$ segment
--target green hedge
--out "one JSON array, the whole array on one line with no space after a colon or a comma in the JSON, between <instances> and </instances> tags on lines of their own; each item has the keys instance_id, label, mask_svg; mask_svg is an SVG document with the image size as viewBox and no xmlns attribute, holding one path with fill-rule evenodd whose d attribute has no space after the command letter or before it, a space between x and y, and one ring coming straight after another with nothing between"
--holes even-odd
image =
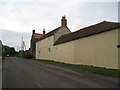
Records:
<instances>
[{"instance_id":1,"label":"green hedge","mask_svg":"<svg viewBox=\"0 0 120 90\"><path fill-rule=\"evenodd\" d=\"M23 52L22 57L28 59L32 59L33 57L33 55L28 52Z\"/></svg>"}]
</instances>

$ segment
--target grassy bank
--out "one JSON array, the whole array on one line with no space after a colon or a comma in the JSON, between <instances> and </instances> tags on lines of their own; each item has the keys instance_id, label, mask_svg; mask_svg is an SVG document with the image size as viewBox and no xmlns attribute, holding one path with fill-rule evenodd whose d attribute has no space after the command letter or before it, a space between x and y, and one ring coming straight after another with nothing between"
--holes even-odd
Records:
<instances>
[{"instance_id":1,"label":"grassy bank","mask_svg":"<svg viewBox=\"0 0 120 90\"><path fill-rule=\"evenodd\" d=\"M37 61L44 62L45 63L54 64L62 66L70 67L71 68L75 68L79 69L84 70L95 73L102 75L114 77L120 77L120 71L115 70L111 70L103 68L99 68L90 66L84 66L72 64L64 63L51 60L46 60L38 59L34 59Z\"/></svg>"}]
</instances>

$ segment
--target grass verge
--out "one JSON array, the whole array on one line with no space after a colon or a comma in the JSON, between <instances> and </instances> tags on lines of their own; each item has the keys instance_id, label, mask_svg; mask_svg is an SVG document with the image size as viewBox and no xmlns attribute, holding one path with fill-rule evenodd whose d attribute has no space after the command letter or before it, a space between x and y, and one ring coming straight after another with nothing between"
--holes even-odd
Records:
<instances>
[{"instance_id":1,"label":"grass verge","mask_svg":"<svg viewBox=\"0 0 120 90\"><path fill-rule=\"evenodd\" d=\"M62 66L66 66L67 67L79 69L91 72L96 73L102 75L114 77L120 77L120 71L116 70L111 70L103 68L96 67L90 66L85 66L72 64L64 63L51 60L35 59L37 61L43 62L46 63L58 65Z\"/></svg>"}]
</instances>

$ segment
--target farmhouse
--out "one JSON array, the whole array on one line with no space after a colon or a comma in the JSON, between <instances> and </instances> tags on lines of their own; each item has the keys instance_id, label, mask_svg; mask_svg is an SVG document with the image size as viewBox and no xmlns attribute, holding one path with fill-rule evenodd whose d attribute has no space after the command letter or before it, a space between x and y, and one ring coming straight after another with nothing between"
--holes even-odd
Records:
<instances>
[{"instance_id":1,"label":"farmhouse","mask_svg":"<svg viewBox=\"0 0 120 90\"><path fill-rule=\"evenodd\" d=\"M119 69L118 62L119 58L118 57L120 41L119 40L120 36L118 35L120 30L120 23L119 23L104 21L88 27L80 29L75 32L70 32L70 31L67 26L67 21L65 17L62 17L61 24L61 26L48 33L43 35L36 43L36 59L45 59L57 61L61 62L74 64L87 65L99 67L103 67L113 69Z\"/></svg>"},{"instance_id":2,"label":"farmhouse","mask_svg":"<svg viewBox=\"0 0 120 90\"><path fill-rule=\"evenodd\" d=\"M33 30L30 43L30 50L29 48L30 53L34 56L32 57L35 58L36 50L36 42L42 35L43 34L35 33L35 30Z\"/></svg>"},{"instance_id":3,"label":"farmhouse","mask_svg":"<svg viewBox=\"0 0 120 90\"><path fill-rule=\"evenodd\" d=\"M54 56L55 50L54 52L55 48L54 50L54 45L53 45L55 42L56 41L63 35L71 33L71 32L67 26L67 21L65 17L63 16L61 20L61 26L55 29L50 32L48 32L48 33L43 35L36 44L36 58L39 59L37 58L41 59L39 58L46 59L54 59L54 58L55 54Z\"/></svg>"}]
</instances>

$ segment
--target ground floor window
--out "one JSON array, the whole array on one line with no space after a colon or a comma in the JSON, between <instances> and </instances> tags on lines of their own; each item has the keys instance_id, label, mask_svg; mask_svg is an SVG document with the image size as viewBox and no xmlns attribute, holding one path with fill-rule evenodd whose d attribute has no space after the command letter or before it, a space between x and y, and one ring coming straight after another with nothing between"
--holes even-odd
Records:
<instances>
[{"instance_id":1,"label":"ground floor window","mask_svg":"<svg viewBox=\"0 0 120 90\"><path fill-rule=\"evenodd\" d=\"M51 51L51 49L49 47L48 50L49 54Z\"/></svg>"},{"instance_id":2,"label":"ground floor window","mask_svg":"<svg viewBox=\"0 0 120 90\"><path fill-rule=\"evenodd\" d=\"M40 54L40 51L38 51L38 54Z\"/></svg>"}]
</instances>

